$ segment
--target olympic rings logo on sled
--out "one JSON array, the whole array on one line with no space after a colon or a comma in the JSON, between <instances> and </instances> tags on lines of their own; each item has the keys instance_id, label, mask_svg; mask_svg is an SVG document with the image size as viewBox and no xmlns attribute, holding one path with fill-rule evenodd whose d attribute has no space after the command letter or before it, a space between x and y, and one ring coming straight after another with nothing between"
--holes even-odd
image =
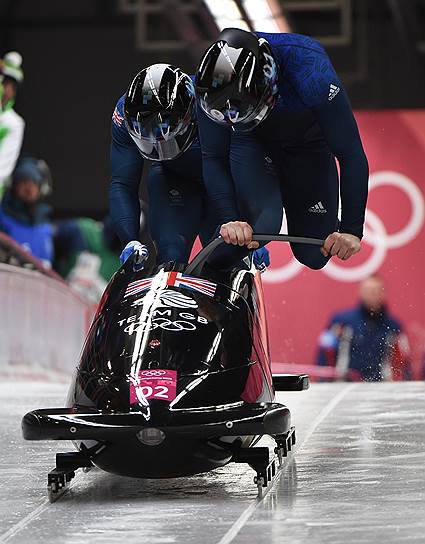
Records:
<instances>
[{"instance_id":1,"label":"olympic rings logo on sled","mask_svg":"<svg viewBox=\"0 0 425 544\"><path fill-rule=\"evenodd\" d=\"M196 323L182 320L173 321L167 318L157 318L151 322L132 323L126 327L123 331L131 335L136 332L147 330L154 330L160 328L166 331L176 332L187 331L195 331L197 328ZM207 324L207 321L201 320L205 318L198 317L197 323Z\"/></svg>"},{"instance_id":2,"label":"olympic rings logo on sled","mask_svg":"<svg viewBox=\"0 0 425 544\"><path fill-rule=\"evenodd\" d=\"M407 224L396 233L389 234L383 222L376 213L369 209L366 210L364 241L368 245L373 246L373 251L366 262L352 267L343 267L338 265L335 260L330 260L321 271L334 279L347 282L357 282L376 272L384 263L389 249L402 247L410 243L418 234L423 226L425 215L425 209L424 198L421 191L412 179L398 172L392 171L381 171L370 175L369 182L370 191L377 187L388 185L401 190L408 197L411 207L411 216ZM289 263L277 268L267 270L263 276L263 281L267 283L282 283L294 277L303 269L303 265L293 257Z\"/></svg>"},{"instance_id":3,"label":"olympic rings logo on sled","mask_svg":"<svg viewBox=\"0 0 425 544\"><path fill-rule=\"evenodd\" d=\"M152 370L145 370L140 372L140 375L144 377L159 377L164 375L168 373L164 370L158 369L154 369Z\"/></svg>"}]
</instances>

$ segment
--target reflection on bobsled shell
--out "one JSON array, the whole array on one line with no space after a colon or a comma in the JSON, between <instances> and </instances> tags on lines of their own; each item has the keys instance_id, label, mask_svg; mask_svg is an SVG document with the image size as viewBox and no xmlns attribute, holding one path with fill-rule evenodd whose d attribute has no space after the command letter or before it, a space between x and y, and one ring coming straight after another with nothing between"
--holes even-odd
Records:
<instances>
[{"instance_id":1,"label":"reflection on bobsled shell","mask_svg":"<svg viewBox=\"0 0 425 544\"><path fill-rule=\"evenodd\" d=\"M58 454L56 468L49 476L50 491L56 492L69 481L75 468L94 465L113 473L136 477L174 477L207 471L232 461L248 463L256 469L259 486L266 485L274 473L267 448L252 447L261 435L270 434L276 438L278 455L286 454L294 442L289 409L275 402L261 281L255 268L219 273L188 274L184 265L169 263L147 278L144 271L135 272L127 261L114 276L106 289L87 337L76 374L70 388L66 408L38 410L28 413L23 420L24 437L29 440L60 439L73 440L78 449L76 453ZM281 388L304 389L309 386L307 376L280 377Z\"/></svg>"}]
</instances>

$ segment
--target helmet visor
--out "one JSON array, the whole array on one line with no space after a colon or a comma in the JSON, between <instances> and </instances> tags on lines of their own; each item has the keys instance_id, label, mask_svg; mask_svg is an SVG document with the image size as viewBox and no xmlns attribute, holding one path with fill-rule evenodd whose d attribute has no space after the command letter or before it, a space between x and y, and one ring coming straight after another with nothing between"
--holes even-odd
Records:
<instances>
[{"instance_id":1,"label":"helmet visor","mask_svg":"<svg viewBox=\"0 0 425 544\"><path fill-rule=\"evenodd\" d=\"M125 116L126 125L130 135L144 157L150 160L159 161L170 160L174 159L182 153L190 146L194 139L196 134L196 122L190 108L185 116L181 117L178 112L169 113L165 112L160 112L144 114L138 112L134 117L130 114Z\"/></svg>"}]
</instances>

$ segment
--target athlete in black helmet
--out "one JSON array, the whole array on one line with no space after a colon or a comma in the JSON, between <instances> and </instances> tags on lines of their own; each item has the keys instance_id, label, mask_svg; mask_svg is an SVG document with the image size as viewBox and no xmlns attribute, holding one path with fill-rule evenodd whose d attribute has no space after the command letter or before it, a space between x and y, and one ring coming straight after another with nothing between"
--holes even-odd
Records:
<instances>
[{"instance_id":1,"label":"athlete in black helmet","mask_svg":"<svg viewBox=\"0 0 425 544\"><path fill-rule=\"evenodd\" d=\"M195 100L192 79L178 68L167 64L155 64L139 72L132 81L126 93L118 100L112 119L110 211L117 234L125 247L120 258L124 262L136 249L144 259L148 255L139 240L140 219L139 188L145 159L153 160L147 179L147 185L150 205L149 214L150 232L156 247L158 264L172 260L187 262L194 241L200 230L202 221L205 216L205 202L203 189L200 151L196 141Z\"/></svg>"},{"instance_id":2,"label":"athlete in black helmet","mask_svg":"<svg viewBox=\"0 0 425 544\"><path fill-rule=\"evenodd\" d=\"M278 75L276 63L270 46L265 39L259 39L252 33L235 29L225 29L220 35L218 42L214 43L204 56L199 67L197 77L197 90L201 106L205 112L212 120L240 131L246 131L251 130L266 119L275 104L278 92Z\"/></svg>"},{"instance_id":3,"label":"athlete in black helmet","mask_svg":"<svg viewBox=\"0 0 425 544\"><path fill-rule=\"evenodd\" d=\"M215 224L209 215L203 183L201 154L197 134L195 95L192 79L178 68L167 64L155 64L139 72L132 81L126 93L119 99L112 117L111 168L113 173L110 189L110 213L117 233L124 247L121 256L122 263L136 250L139 254L141 265L147 257L147 250L139 241L140 219L139 188L145 159L152 161L147 180L149 200L149 221L150 233L156 247L158 264L170 261L187 262L195 238L199 234L203 242L209 241L214 231ZM257 259L257 265L261 265L261 259Z\"/></svg>"},{"instance_id":4,"label":"athlete in black helmet","mask_svg":"<svg viewBox=\"0 0 425 544\"><path fill-rule=\"evenodd\" d=\"M125 123L131 137L145 158L156 161L162 161L175 159L190 147L196 137L196 121L194 88L191 78L179 69L166 64L155 64L139 72L131 83L125 97L124 106Z\"/></svg>"},{"instance_id":5,"label":"athlete in black helmet","mask_svg":"<svg viewBox=\"0 0 425 544\"><path fill-rule=\"evenodd\" d=\"M292 244L293 253L298 260L312 268L322 268L333 254L345 260L360 250L367 194L368 165L347 96L323 47L311 38L295 34L280 34L252 33L238 29L225 29L203 56L196 75L196 87L200 108L198 119L203 158L205 184L221 226L220 232L228 243L256 247L251 240L252 232L265 233L279 232L284 205L289 234L320 237L326 240L320 252L316 247ZM341 224L337 221L339 180L334 157L339 161L341 177L340 187L342 206Z\"/></svg>"}]
</instances>

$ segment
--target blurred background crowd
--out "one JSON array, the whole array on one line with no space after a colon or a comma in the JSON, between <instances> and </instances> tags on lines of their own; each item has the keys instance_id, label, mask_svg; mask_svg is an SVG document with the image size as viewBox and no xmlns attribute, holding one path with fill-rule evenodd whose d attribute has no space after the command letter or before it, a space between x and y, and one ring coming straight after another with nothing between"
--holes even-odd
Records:
<instances>
[{"instance_id":1,"label":"blurred background crowd","mask_svg":"<svg viewBox=\"0 0 425 544\"><path fill-rule=\"evenodd\" d=\"M98 301L110 278L119 266L120 245L107 215L100 221L87 217L75 217L53 220L54 211L47 201L52 192L52 174L46 161L26 152L22 146L24 137L25 123L22 117L14 110L15 100L24 81L23 60L21 54L14 50L5 54L0 61L0 94L1 98L0 123L0 231L22 247L24 251L39 260L41 265L47 269L53 268L69 283L70 287L87 300L94 303Z\"/></svg>"},{"instance_id":2,"label":"blurred background crowd","mask_svg":"<svg viewBox=\"0 0 425 544\"><path fill-rule=\"evenodd\" d=\"M120 245L109 220L107 205L110 120L115 103L137 71L155 62L170 62L193 74L201 53L223 27L229 26L274 32L291 31L311 35L325 45L356 109L383 110L392 109L421 111L425 106L425 3L421 0L315 0L258 0L254 2L241 0L77 0L71 4L20 0L0 0L0 247L0 256L9 255L7 248L10 238L46 268L54 271L90 303L96 303L110 278L119 266ZM425 377L425 359L416 364L413 372L409 336L397 311L397 302L388 298L386 284L391 282L391 274L381 268L358 280L358 301L352 289L348 306L336 308L316 326L323 331L314 337L310 360L301 360L289 352L288 360L330 368L328 379L359 380L393 380ZM145 228L148 205L142 192L141 237L147 239L149 235ZM423 333L419 351L425 352L425 323L420 323ZM283 299L289 283L283 281L280 286Z\"/></svg>"}]
</instances>

